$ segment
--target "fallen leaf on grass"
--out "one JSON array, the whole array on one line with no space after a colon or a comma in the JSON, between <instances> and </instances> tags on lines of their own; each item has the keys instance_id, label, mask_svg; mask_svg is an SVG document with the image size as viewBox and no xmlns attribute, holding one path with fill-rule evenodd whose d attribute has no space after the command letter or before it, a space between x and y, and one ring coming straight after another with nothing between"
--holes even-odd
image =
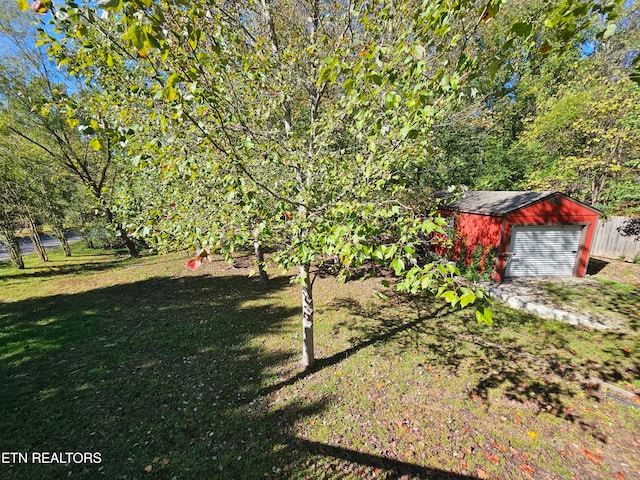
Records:
<instances>
[{"instance_id":1,"label":"fallen leaf on grass","mask_svg":"<svg viewBox=\"0 0 640 480\"><path fill-rule=\"evenodd\" d=\"M159 461L160 460L159 457L155 457L152 461L152 463L155 463Z\"/></svg>"},{"instance_id":2,"label":"fallen leaf on grass","mask_svg":"<svg viewBox=\"0 0 640 480\"><path fill-rule=\"evenodd\" d=\"M527 464L523 464L525 465L520 465L519 468L521 470L524 472L531 473L531 474L535 472L534 468Z\"/></svg>"},{"instance_id":3,"label":"fallen leaf on grass","mask_svg":"<svg viewBox=\"0 0 640 480\"><path fill-rule=\"evenodd\" d=\"M152 465L147 465L144 469L144 470L146 473L150 473L151 472L153 468Z\"/></svg>"},{"instance_id":4,"label":"fallen leaf on grass","mask_svg":"<svg viewBox=\"0 0 640 480\"><path fill-rule=\"evenodd\" d=\"M536 440L537 436L536 432L532 431L529 431L528 434L530 436L532 440Z\"/></svg>"},{"instance_id":5,"label":"fallen leaf on grass","mask_svg":"<svg viewBox=\"0 0 640 480\"><path fill-rule=\"evenodd\" d=\"M169 464L169 460L167 459L163 459L162 464L164 466L168 465Z\"/></svg>"},{"instance_id":6,"label":"fallen leaf on grass","mask_svg":"<svg viewBox=\"0 0 640 480\"><path fill-rule=\"evenodd\" d=\"M617 472L616 475L616 480L626 480L625 476L620 472Z\"/></svg>"},{"instance_id":7,"label":"fallen leaf on grass","mask_svg":"<svg viewBox=\"0 0 640 480\"><path fill-rule=\"evenodd\" d=\"M480 480L485 480L487 479L487 475L485 471L480 468L478 468L477 471L477 475Z\"/></svg>"},{"instance_id":8,"label":"fallen leaf on grass","mask_svg":"<svg viewBox=\"0 0 640 480\"><path fill-rule=\"evenodd\" d=\"M601 465L603 461L603 456L595 454L595 453L588 450L581 446L579 446L580 451L581 451L588 460L597 465Z\"/></svg>"},{"instance_id":9,"label":"fallen leaf on grass","mask_svg":"<svg viewBox=\"0 0 640 480\"><path fill-rule=\"evenodd\" d=\"M500 461L499 457L496 456L485 452L487 457L491 462L495 463L499 463Z\"/></svg>"}]
</instances>

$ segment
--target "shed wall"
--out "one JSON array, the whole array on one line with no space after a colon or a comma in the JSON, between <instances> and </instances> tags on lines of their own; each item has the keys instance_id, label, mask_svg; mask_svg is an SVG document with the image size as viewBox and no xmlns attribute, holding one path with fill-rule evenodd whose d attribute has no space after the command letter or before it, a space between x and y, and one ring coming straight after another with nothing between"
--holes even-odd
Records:
<instances>
[{"instance_id":1,"label":"shed wall","mask_svg":"<svg viewBox=\"0 0 640 480\"><path fill-rule=\"evenodd\" d=\"M491 249L497 249L500 244L501 234L503 219L500 217L467 213L454 213L455 223L455 231L454 244L452 249L453 257L457 260L464 260L467 265L471 264L473 259L473 255L477 245L482 245L485 254ZM480 265L486 268L492 268L492 266L488 266Z\"/></svg>"}]
</instances>

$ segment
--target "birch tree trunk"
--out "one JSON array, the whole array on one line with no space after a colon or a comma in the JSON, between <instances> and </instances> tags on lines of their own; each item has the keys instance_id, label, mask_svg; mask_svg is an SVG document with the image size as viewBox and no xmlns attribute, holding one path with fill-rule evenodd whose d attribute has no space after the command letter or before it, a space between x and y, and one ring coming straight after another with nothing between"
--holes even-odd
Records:
<instances>
[{"instance_id":1,"label":"birch tree trunk","mask_svg":"<svg viewBox=\"0 0 640 480\"><path fill-rule=\"evenodd\" d=\"M12 262L17 269L23 269L25 268L23 259L18 240L15 236L13 229L9 230L3 228L0 232L0 243L3 247L9 254Z\"/></svg>"},{"instance_id":2,"label":"birch tree trunk","mask_svg":"<svg viewBox=\"0 0 640 480\"><path fill-rule=\"evenodd\" d=\"M32 217L28 216L29 217L24 217L24 223L29 233L30 238L33 244L35 251L39 257L42 262L48 262L48 257L45 249L39 232L38 231L35 221Z\"/></svg>"},{"instance_id":3,"label":"birch tree trunk","mask_svg":"<svg viewBox=\"0 0 640 480\"><path fill-rule=\"evenodd\" d=\"M257 232L254 232L254 249L259 275L259 282L262 287L266 286L268 279L268 275L264 267L265 262L264 259L264 253L263 248L258 236Z\"/></svg>"},{"instance_id":4,"label":"birch tree trunk","mask_svg":"<svg viewBox=\"0 0 640 480\"><path fill-rule=\"evenodd\" d=\"M301 265L299 272L302 282L302 338L303 342L302 347L302 358L301 363L303 367L307 368L312 367L315 361L314 350L313 328L314 312L312 285L310 274L310 265Z\"/></svg>"},{"instance_id":5,"label":"birch tree trunk","mask_svg":"<svg viewBox=\"0 0 640 480\"><path fill-rule=\"evenodd\" d=\"M70 247L68 242L66 234L62 228L57 226L52 226L53 233L54 237L58 240L62 247L65 257L71 257L71 252Z\"/></svg>"}]
</instances>

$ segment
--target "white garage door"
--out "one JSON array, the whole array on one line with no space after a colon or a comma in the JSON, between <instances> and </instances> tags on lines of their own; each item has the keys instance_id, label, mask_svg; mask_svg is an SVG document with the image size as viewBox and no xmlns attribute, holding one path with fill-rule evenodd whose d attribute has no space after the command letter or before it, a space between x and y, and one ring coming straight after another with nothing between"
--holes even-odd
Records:
<instances>
[{"instance_id":1,"label":"white garage door","mask_svg":"<svg viewBox=\"0 0 640 480\"><path fill-rule=\"evenodd\" d=\"M583 225L554 225L552 226L513 226L509 250L512 254L507 264L505 276L510 277L533 276L572 276L582 235Z\"/></svg>"}]
</instances>

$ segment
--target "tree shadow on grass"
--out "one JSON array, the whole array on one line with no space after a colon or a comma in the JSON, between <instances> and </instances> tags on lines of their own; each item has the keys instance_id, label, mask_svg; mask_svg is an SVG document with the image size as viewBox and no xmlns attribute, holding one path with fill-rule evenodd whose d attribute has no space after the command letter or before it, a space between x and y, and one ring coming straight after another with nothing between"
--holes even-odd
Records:
<instances>
[{"instance_id":1,"label":"tree shadow on grass","mask_svg":"<svg viewBox=\"0 0 640 480\"><path fill-rule=\"evenodd\" d=\"M70 257L67 264L59 262L55 265L49 264L41 264L20 270L14 269L12 266L4 268L9 268L16 273L0 274L0 282L11 282L16 283L31 278L47 278L59 276L93 273L109 270L127 263L131 261L130 257L123 256L109 260L99 261L77 262L76 257ZM8 286L13 283L7 283Z\"/></svg>"},{"instance_id":2,"label":"tree shadow on grass","mask_svg":"<svg viewBox=\"0 0 640 480\"><path fill-rule=\"evenodd\" d=\"M304 417L326 410L330 397L312 401L285 399L274 403L267 385L278 384L278 368L297 356L297 343L283 344L283 338L293 338L292 332L298 330L298 309L283 306L277 295L289 284L288 278L273 278L265 291L245 277L212 277L203 275L178 278L156 278L69 295L58 295L0 305L0 452L27 452L29 464L0 465L2 479L26 479L91 478L128 479L132 478L181 479L295 477L311 463L321 465L335 457L349 465L384 469L379 476L393 479L404 473L432 478L472 478L303 440L291 447L294 424ZM100 452L100 464L33 464L30 457L33 452ZM330 358L319 367L330 365Z\"/></svg>"},{"instance_id":3,"label":"tree shadow on grass","mask_svg":"<svg viewBox=\"0 0 640 480\"><path fill-rule=\"evenodd\" d=\"M558 284L553 281L541 284L549 298L560 305L573 305L574 309L582 304L582 313L617 317L621 318L622 328L636 332L640 330L640 287L601 280L600 282Z\"/></svg>"},{"instance_id":4,"label":"tree shadow on grass","mask_svg":"<svg viewBox=\"0 0 640 480\"><path fill-rule=\"evenodd\" d=\"M350 310L354 317L335 326L336 330L345 329L352 334L351 341L355 346L351 350L376 344L382 349L392 349L388 354L413 351L425 362L438 367L438 371L457 376L464 368L462 374L475 379L468 392L469 396L481 400L490 406L493 391L507 399L532 406L538 410L576 423L596 439L606 442L606 435L583 418L573 407L577 398L584 395L600 402L601 394L591 381L593 374L606 381L640 377L640 366L637 359L623 362L621 352L609 352L612 357L595 372L593 362L576 360L570 355L563 355L563 348L570 350L571 339L579 330L567 325L545 322L530 315L517 313L509 318L497 318L493 327L479 326L471 314L454 313L433 300L422 301L420 308L411 314L411 304L415 304L415 300L398 295L391 303L372 313L368 307L355 300L347 298L334 302L337 308ZM522 331L534 332L540 345L555 345L553 349L536 350L526 349L516 340ZM620 336L620 332L593 332L608 339L610 344ZM507 322L515 337L502 336L500 322ZM386 343L393 336L393 342Z\"/></svg>"}]
</instances>

